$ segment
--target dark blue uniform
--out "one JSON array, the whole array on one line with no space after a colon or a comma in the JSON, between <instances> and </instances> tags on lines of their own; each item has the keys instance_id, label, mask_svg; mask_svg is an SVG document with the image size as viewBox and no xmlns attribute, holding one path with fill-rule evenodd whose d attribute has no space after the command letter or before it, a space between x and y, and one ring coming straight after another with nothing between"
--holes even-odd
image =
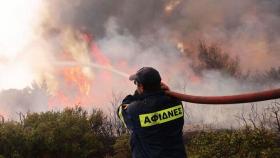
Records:
<instances>
[{"instance_id":1,"label":"dark blue uniform","mask_svg":"<svg viewBox=\"0 0 280 158\"><path fill-rule=\"evenodd\" d=\"M184 145L182 137L182 130L184 123L184 114L183 107L181 102L173 98L167 96L161 91L157 91L159 92L145 93L140 95L128 96L124 99L122 105L119 107L118 112L120 118L131 131L131 146L133 158L186 158L186 154Z\"/></svg>"}]
</instances>

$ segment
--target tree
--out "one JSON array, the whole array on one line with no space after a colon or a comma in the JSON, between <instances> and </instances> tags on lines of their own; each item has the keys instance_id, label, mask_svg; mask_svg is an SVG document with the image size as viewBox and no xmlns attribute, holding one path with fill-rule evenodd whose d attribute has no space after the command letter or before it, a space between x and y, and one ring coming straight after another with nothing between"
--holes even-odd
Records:
<instances>
[{"instance_id":1,"label":"tree","mask_svg":"<svg viewBox=\"0 0 280 158\"><path fill-rule=\"evenodd\" d=\"M225 74L236 77L239 77L240 73L240 69L238 59L234 59L227 54L228 53L223 53L220 48L214 45L207 46L204 42L200 42L199 47L199 52L198 56L200 63L199 67L198 65L198 69L199 71L206 70L215 70L220 71Z\"/></svg>"}]
</instances>

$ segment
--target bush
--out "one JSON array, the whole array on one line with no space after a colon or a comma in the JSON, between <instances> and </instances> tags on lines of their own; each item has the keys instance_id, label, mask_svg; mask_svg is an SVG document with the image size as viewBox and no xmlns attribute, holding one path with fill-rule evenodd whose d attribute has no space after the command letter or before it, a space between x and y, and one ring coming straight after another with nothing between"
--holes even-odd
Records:
<instances>
[{"instance_id":1,"label":"bush","mask_svg":"<svg viewBox=\"0 0 280 158\"><path fill-rule=\"evenodd\" d=\"M129 142L129 135L127 134L125 134L121 136L117 139L115 144L114 145L114 149L115 153L114 158L130 158L131 156L131 154Z\"/></svg>"},{"instance_id":2,"label":"bush","mask_svg":"<svg viewBox=\"0 0 280 158\"><path fill-rule=\"evenodd\" d=\"M77 107L72 109L66 109L61 112L51 112L28 114L22 121L22 123L8 122L1 124L0 133L0 154L6 157L80 157L95 157L100 158L113 153L113 145L116 137L109 135L110 132L106 131L109 123L101 111L94 111L91 115L81 108Z\"/></svg>"},{"instance_id":3,"label":"bush","mask_svg":"<svg viewBox=\"0 0 280 158\"><path fill-rule=\"evenodd\" d=\"M191 141L187 147L189 154L194 157L215 157L219 158L226 157L270 157L272 158L279 153L279 137L277 134L270 131L266 129L257 130L257 129L246 128L241 130L223 130L217 131L201 132L194 136Z\"/></svg>"},{"instance_id":4,"label":"bush","mask_svg":"<svg viewBox=\"0 0 280 158\"><path fill-rule=\"evenodd\" d=\"M78 106L77 108L67 109L61 112L56 112L52 111L41 113L31 113L22 118L21 123L12 121L0 123L0 157L13 158L33 158L39 157L50 158L55 157L60 158L64 157L107 158L131 158L131 153L129 143L129 134L125 133L119 136L117 131L114 135L115 129L111 126L116 122L110 122L108 118L100 111L94 111L90 114ZM277 128L266 128L266 126L260 126L256 125L251 127L247 123L244 128L236 130L216 130L185 133L186 143L186 147L189 157L204 157L202 158L213 157L219 158L226 157L251 157L270 158L279 157L280 151L280 134ZM273 114L279 114L278 104L271 108ZM272 120L276 116L272 115Z\"/></svg>"}]
</instances>

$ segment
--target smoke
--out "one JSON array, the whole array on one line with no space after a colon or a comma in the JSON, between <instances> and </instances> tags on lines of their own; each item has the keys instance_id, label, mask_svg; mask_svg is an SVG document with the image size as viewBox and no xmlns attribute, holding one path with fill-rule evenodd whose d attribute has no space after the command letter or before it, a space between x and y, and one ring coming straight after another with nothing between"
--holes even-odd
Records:
<instances>
[{"instance_id":1,"label":"smoke","mask_svg":"<svg viewBox=\"0 0 280 158\"><path fill-rule=\"evenodd\" d=\"M104 38L106 35L106 27L104 27L113 16L117 22L119 32L124 33L128 33L137 38L141 38L144 36L151 36L167 38L176 38L182 41L189 47L200 40L205 40L209 43L216 43L222 46L232 56L239 56L243 70L264 70L274 66L279 66L278 62L279 56L279 7L280 3L277 1L253 0L245 1L240 0L232 2L213 0L215 1L205 0L198 1L194 0L177 0L161 1L153 0L149 1L123 0L117 2L108 0L102 1L93 1L87 0L71 2L64 0L58 1L50 1L51 14L55 22L65 25L70 25L76 28L80 28L84 27L92 31L97 38ZM162 30L167 30L168 32L162 33Z\"/></svg>"},{"instance_id":2,"label":"smoke","mask_svg":"<svg viewBox=\"0 0 280 158\"><path fill-rule=\"evenodd\" d=\"M198 75L193 65L200 63L198 45L200 41L217 45L231 58L239 60L241 73L254 72L265 72L272 67L279 67L280 52L280 11L280 2L275 0L244 0L230 1L208 0L168 0L164 1L154 0L121 0L117 1L111 0L50 0L44 2L44 10L39 14L41 23L36 29L37 33L36 38L32 39L21 55L17 57L25 66L22 72L27 77L20 86L8 85L5 81L1 81L1 89L17 88L21 89L35 82L39 84L46 83L48 92L34 100L34 96L25 98L30 107L23 106L17 102L7 103L0 109L9 113L13 113L13 108L7 109L8 106L31 111L38 109L46 110L66 106L61 104L85 104L86 109L94 106L105 109L109 103L113 92L119 92L124 94L133 92L134 88L133 84L117 74L109 71L115 69L128 73L132 73L144 66L152 66L159 70L165 82L169 84L172 89L197 95L226 95L249 91L260 90L267 87L263 85L250 84L216 70L202 70ZM207 123L215 122L224 126L227 121L231 125L235 120L234 115L247 108L242 108L238 105L224 107L187 105L186 110L192 113L190 121L195 122L203 120ZM11 95L1 98L1 100L18 100L14 98L21 98L27 93L24 89ZM50 99L53 106L35 107L35 105L50 104ZM7 69L7 65L0 72L3 77ZM98 68L92 64L102 65L106 70ZM36 101L43 97L41 104ZM71 83L77 81L78 86ZM73 69L73 65L79 67ZM83 76L75 78L71 76ZM277 87L274 83L271 87ZM84 36L89 34L93 37ZM3 96L6 91L1 92Z\"/></svg>"},{"instance_id":3,"label":"smoke","mask_svg":"<svg viewBox=\"0 0 280 158\"><path fill-rule=\"evenodd\" d=\"M15 119L17 120L24 115L29 112L40 112L48 110L47 106L46 106L48 102L48 92L46 92L44 88L40 88L38 85L34 84L33 83L32 88L25 88L21 90L11 89L2 91L0 94L0 102L1 100L0 109L0 116L4 116L6 120L7 119Z\"/></svg>"}]
</instances>

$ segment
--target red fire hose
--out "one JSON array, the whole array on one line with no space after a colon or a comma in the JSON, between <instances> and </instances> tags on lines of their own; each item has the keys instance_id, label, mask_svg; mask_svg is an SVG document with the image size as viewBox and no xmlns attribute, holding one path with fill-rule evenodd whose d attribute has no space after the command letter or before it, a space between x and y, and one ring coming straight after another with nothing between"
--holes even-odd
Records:
<instances>
[{"instance_id":1,"label":"red fire hose","mask_svg":"<svg viewBox=\"0 0 280 158\"><path fill-rule=\"evenodd\" d=\"M235 104L242 103L255 102L268 100L275 99L279 99L280 97L280 89L273 89L275 90L270 90L259 92L253 93L249 93L237 95L225 96L197 96L189 95L171 91L166 91L166 94L170 96L174 97L182 101L194 103L205 104Z\"/></svg>"}]
</instances>

